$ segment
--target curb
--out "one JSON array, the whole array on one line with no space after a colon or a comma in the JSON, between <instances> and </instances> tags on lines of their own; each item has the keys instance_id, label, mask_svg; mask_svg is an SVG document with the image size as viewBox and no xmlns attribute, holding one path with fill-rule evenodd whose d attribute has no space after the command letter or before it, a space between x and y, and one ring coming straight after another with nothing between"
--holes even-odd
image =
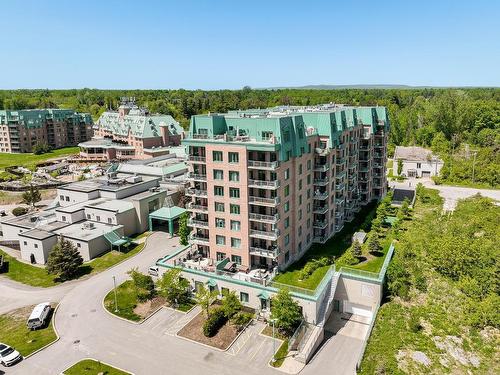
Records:
<instances>
[{"instance_id":1,"label":"curb","mask_svg":"<svg viewBox=\"0 0 500 375\"><path fill-rule=\"evenodd\" d=\"M91 360L108 366L121 371L127 373L131 375L135 375L135 374L129 371L128 371L116 366L114 366L106 362L101 361L97 359L89 357L85 357L80 360L67 368L60 373L60 375L64 375L65 371L66 371L76 364L84 360Z\"/></svg>"},{"instance_id":2,"label":"curb","mask_svg":"<svg viewBox=\"0 0 500 375\"><path fill-rule=\"evenodd\" d=\"M56 313L59 307L59 302L54 309L52 316L52 324L54 332L57 338L53 341L40 348L26 356L23 356L23 359L27 359L42 351L43 350L59 341L60 337L56 328Z\"/></svg>"}]
</instances>

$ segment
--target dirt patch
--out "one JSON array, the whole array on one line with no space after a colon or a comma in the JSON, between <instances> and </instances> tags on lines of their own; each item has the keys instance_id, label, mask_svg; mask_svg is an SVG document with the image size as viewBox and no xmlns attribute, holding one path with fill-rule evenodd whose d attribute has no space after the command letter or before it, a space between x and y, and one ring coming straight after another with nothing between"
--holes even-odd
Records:
<instances>
[{"instance_id":1,"label":"dirt patch","mask_svg":"<svg viewBox=\"0 0 500 375\"><path fill-rule=\"evenodd\" d=\"M133 312L138 315L142 318L146 318L155 311L166 303L165 298L161 297L156 297L151 300L145 301L147 302L140 303L134 308Z\"/></svg>"},{"instance_id":2,"label":"dirt patch","mask_svg":"<svg viewBox=\"0 0 500 375\"><path fill-rule=\"evenodd\" d=\"M204 312L200 312L186 325L178 332L178 335L219 349L224 350L228 349L231 344L238 335L239 334L238 329L229 322L226 323L218 332L214 337L206 337L203 333L203 325L206 320Z\"/></svg>"}]
</instances>

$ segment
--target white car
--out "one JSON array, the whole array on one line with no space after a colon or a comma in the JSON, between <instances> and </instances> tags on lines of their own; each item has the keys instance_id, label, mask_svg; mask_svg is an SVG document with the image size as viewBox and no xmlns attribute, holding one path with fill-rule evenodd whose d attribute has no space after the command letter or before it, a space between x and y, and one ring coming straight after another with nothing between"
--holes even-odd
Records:
<instances>
[{"instance_id":1,"label":"white car","mask_svg":"<svg viewBox=\"0 0 500 375\"><path fill-rule=\"evenodd\" d=\"M10 366L21 360L22 358L21 354L8 345L1 343L0 344L0 363L5 366Z\"/></svg>"}]
</instances>

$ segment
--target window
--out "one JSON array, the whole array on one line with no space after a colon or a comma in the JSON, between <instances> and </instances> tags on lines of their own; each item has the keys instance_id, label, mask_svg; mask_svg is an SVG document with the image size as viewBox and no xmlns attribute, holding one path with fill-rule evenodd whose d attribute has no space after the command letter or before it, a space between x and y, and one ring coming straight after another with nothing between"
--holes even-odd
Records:
<instances>
[{"instance_id":1,"label":"window","mask_svg":"<svg viewBox=\"0 0 500 375\"><path fill-rule=\"evenodd\" d=\"M27 245L27 241L23 241L23 243L26 247Z\"/></svg>"},{"instance_id":2,"label":"window","mask_svg":"<svg viewBox=\"0 0 500 375\"><path fill-rule=\"evenodd\" d=\"M218 212L224 212L224 203L219 202L215 202L215 211Z\"/></svg>"},{"instance_id":3,"label":"window","mask_svg":"<svg viewBox=\"0 0 500 375\"><path fill-rule=\"evenodd\" d=\"M229 171L229 180L233 182L239 182L239 172L235 171Z\"/></svg>"},{"instance_id":4,"label":"window","mask_svg":"<svg viewBox=\"0 0 500 375\"><path fill-rule=\"evenodd\" d=\"M217 228L225 228L225 219L221 218L215 218L215 223Z\"/></svg>"},{"instance_id":5,"label":"window","mask_svg":"<svg viewBox=\"0 0 500 375\"><path fill-rule=\"evenodd\" d=\"M65 222L66 220L66 216L62 216L62 221Z\"/></svg>"},{"instance_id":6,"label":"window","mask_svg":"<svg viewBox=\"0 0 500 375\"><path fill-rule=\"evenodd\" d=\"M285 213L289 211L289 202L287 202L289 201L285 202L284 207L284 211Z\"/></svg>"},{"instance_id":7,"label":"window","mask_svg":"<svg viewBox=\"0 0 500 375\"><path fill-rule=\"evenodd\" d=\"M231 198L240 198L240 189L238 188L229 188L229 194Z\"/></svg>"},{"instance_id":8,"label":"window","mask_svg":"<svg viewBox=\"0 0 500 375\"><path fill-rule=\"evenodd\" d=\"M232 220L230 222L230 226L232 231L240 231L241 227L241 225L240 221L236 221Z\"/></svg>"},{"instance_id":9,"label":"window","mask_svg":"<svg viewBox=\"0 0 500 375\"><path fill-rule=\"evenodd\" d=\"M112 224L112 218L108 218L108 224Z\"/></svg>"},{"instance_id":10,"label":"window","mask_svg":"<svg viewBox=\"0 0 500 375\"><path fill-rule=\"evenodd\" d=\"M285 245L288 245L290 241L289 234L286 234L285 237L284 241Z\"/></svg>"},{"instance_id":11,"label":"window","mask_svg":"<svg viewBox=\"0 0 500 375\"><path fill-rule=\"evenodd\" d=\"M311 177L310 173L307 177L307 184L310 185L311 183Z\"/></svg>"},{"instance_id":12,"label":"window","mask_svg":"<svg viewBox=\"0 0 500 375\"><path fill-rule=\"evenodd\" d=\"M298 231L298 235L301 236L302 234L302 226L299 226Z\"/></svg>"},{"instance_id":13,"label":"window","mask_svg":"<svg viewBox=\"0 0 500 375\"><path fill-rule=\"evenodd\" d=\"M264 140L268 140L273 137L273 132L267 131L263 131L262 134L262 139Z\"/></svg>"},{"instance_id":14,"label":"window","mask_svg":"<svg viewBox=\"0 0 500 375\"><path fill-rule=\"evenodd\" d=\"M224 187L220 186L214 186L214 195L217 196L224 196Z\"/></svg>"},{"instance_id":15,"label":"window","mask_svg":"<svg viewBox=\"0 0 500 375\"><path fill-rule=\"evenodd\" d=\"M69 203L70 198L69 200L69 196L66 196L66 201L68 201Z\"/></svg>"},{"instance_id":16,"label":"window","mask_svg":"<svg viewBox=\"0 0 500 375\"><path fill-rule=\"evenodd\" d=\"M242 260L241 256L235 255L231 255L231 261L236 263L236 264L240 265L242 264Z\"/></svg>"},{"instance_id":17,"label":"window","mask_svg":"<svg viewBox=\"0 0 500 375\"><path fill-rule=\"evenodd\" d=\"M61 202L62 201L64 201L64 197L62 194L60 197Z\"/></svg>"},{"instance_id":18,"label":"window","mask_svg":"<svg viewBox=\"0 0 500 375\"><path fill-rule=\"evenodd\" d=\"M240 292L240 301L246 303L250 302L249 301L249 294L244 292Z\"/></svg>"},{"instance_id":19,"label":"window","mask_svg":"<svg viewBox=\"0 0 500 375\"><path fill-rule=\"evenodd\" d=\"M38 248L38 244L34 244L34 248Z\"/></svg>"},{"instance_id":20,"label":"window","mask_svg":"<svg viewBox=\"0 0 500 375\"><path fill-rule=\"evenodd\" d=\"M96 216L96 221L100 222L100 216Z\"/></svg>"},{"instance_id":21,"label":"window","mask_svg":"<svg viewBox=\"0 0 500 375\"><path fill-rule=\"evenodd\" d=\"M290 190L290 189L289 185L286 185L284 189L284 193L285 197L289 196Z\"/></svg>"},{"instance_id":22,"label":"window","mask_svg":"<svg viewBox=\"0 0 500 375\"><path fill-rule=\"evenodd\" d=\"M284 222L284 225L285 229L289 227L289 217L287 217Z\"/></svg>"},{"instance_id":23,"label":"window","mask_svg":"<svg viewBox=\"0 0 500 375\"><path fill-rule=\"evenodd\" d=\"M237 238L231 238L231 247L234 248L240 248L241 244L241 239Z\"/></svg>"},{"instance_id":24,"label":"window","mask_svg":"<svg viewBox=\"0 0 500 375\"><path fill-rule=\"evenodd\" d=\"M283 135L284 142L290 142L290 131L285 131L284 130Z\"/></svg>"},{"instance_id":25,"label":"window","mask_svg":"<svg viewBox=\"0 0 500 375\"><path fill-rule=\"evenodd\" d=\"M289 263L288 262L290 258L289 252L286 252L285 257L285 263Z\"/></svg>"},{"instance_id":26,"label":"window","mask_svg":"<svg viewBox=\"0 0 500 375\"><path fill-rule=\"evenodd\" d=\"M299 164L299 174L302 174L303 172L303 165L301 164Z\"/></svg>"},{"instance_id":27,"label":"window","mask_svg":"<svg viewBox=\"0 0 500 375\"><path fill-rule=\"evenodd\" d=\"M301 190L303 186L302 182L302 178L300 181L299 179L299 190Z\"/></svg>"},{"instance_id":28,"label":"window","mask_svg":"<svg viewBox=\"0 0 500 375\"><path fill-rule=\"evenodd\" d=\"M236 152L229 152L228 155L229 159L229 163L238 163L239 161L239 154Z\"/></svg>"},{"instance_id":29,"label":"window","mask_svg":"<svg viewBox=\"0 0 500 375\"><path fill-rule=\"evenodd\" d=\"M223 153L220 151L213 151L213 161L216 162L222 162L223 160Z\"/></svg>"},{"instance_id":30,"label":"window","mask_svg":"<svg viewBox=\"0 0 500 375\"><path fill-rule=\"evenodd\" d=\"M303 201L302 200L302 194L300 194L299 197L299 205L301 205Z\"/></svg>"},{"instance_id":31,"label":"window","mask_svg":"<svg viewBox=\"0 0 500 375\"><path fill-rule=\"evenodd\" d=\"M417 168L421 168L421 163L417 163Z\"/></svg>"},{"instance_id":32,"label":"window","mask_svg":"<svg viewBox=\"0 0 500 375\"><path fill-rule=\"evenodd\" d=\"M230 213L233 214L238 214L239 216L240 212L240 206L235 204L230 204Z\"/></svg>"},{"instance_id":33,"label":"window","mask_svg":"<svg viewBox=\"0 0 500 375\"><path fill-rule=\"evenodd\" d=\"M89 214L86 215L88 220L90 220L91 219L91 215Z\"/></svg>"},{"instance_id":34,"label":"window","mask_svg":"<svg viewBox=\"0 0 500 375\"><path fill-rule=\"evenodd\" d=\"M217 235L216 236L216 244L219 245L224 245L226 244L226 240L225 236Z\"/></svg>"},{"instance_id":35,"label":"window","mask_svg":"<svg viewBox=\"0 0 500 375\"><path fill-rule=\"evenodd\" d=\"M308 160L307 163L307 170L311 170L311 160Z\"/></svg>"},{"instance_id":36,"label":"window","mask_svg":"<svg viewBox=\"0 0 500 375\"><path fill-rule=\"evenodd\" d=\"M289 179L290 177L290 173L289 169L286 169L284 173L284 176L285 180Z\"/></svg>"},{"instance_id":37,"label":"window","mask_svg":"<svg viewBox=\"0 0 500 375\"><path fill-rule=\"evenodd\" d=\"M221 170L213 170L213 175L215 180L223 180L223 171Z\"/></svg>"},{"instance_id":38,"label":"window","mask_svg":"<svg viewBox=\"0 0 500 375\"><path fill-rule=\"evenodd\" d=\"M79 243L77 243L77 247L80 248L81 248L81 244Z\"/></svg>"},{"instance_id":39,"label":"window","mask_svg":"<svg viewBox=\"0 0 500 375\"><path fill-rule=\"evenodd\" d=\"M225 259L226 258L226 254L222 252L218 252L217 251L216 256L217 261L220 261Z\"/></svg>"},{"instance_id":40,"label":"window","mask_svg":"<svg viewBox=\"0 0 500 375\"><path fill-rule=\"evenodd\" d=\"M302 218L302 209L299 209L298 214L298 219L301 220Z\"/></svg>"}]
</instances>

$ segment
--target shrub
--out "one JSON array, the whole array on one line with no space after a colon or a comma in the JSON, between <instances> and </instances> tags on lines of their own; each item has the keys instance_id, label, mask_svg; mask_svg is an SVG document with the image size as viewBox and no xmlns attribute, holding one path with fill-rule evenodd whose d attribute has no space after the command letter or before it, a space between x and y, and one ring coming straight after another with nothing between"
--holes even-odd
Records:
<instances>
[{"instance_id":1,"label":"shrub","mask_svg":"<svg viewBox=\"0 0 500 375\"><path fill-rule=\"evenodd\" d=\"M214 308L209 316L203 325L203 334L207 337L213 337L219 330L227 321L227 318L222 308Z\"/></svg>"},{"instance_id":2,"label":"shrub","mask_svg":"<svg viewBox=\"0 0 500 375\"><path fill-rule=\"evenodd\" d=\"M354 265L358 264L360 260L354 256L353 251L352 253L352 248L349 248L348 250L344 252L344 254L337 259L337 267L352 265Z\"/></svg>"},{"instance_id":3,"label":"shrub","mask_svg":"<svg viewBox=\"0 0 500 375\"><path fill-rule=\"evenodd\" d=\"M12 214L15 216L20 216L26 214L28 212L28 208L19 206L20 207L16 207L12 210Z\"/></svg>"},{"instance_id":4,"label":"shrub","mask_svg":"<svg viewBox=\"0 0 500 375\"><path fill-rule=\"evenodd\" d=\"M50 152L52 151L51 147L48 144L44 143L40 143L33 146L32 150L35 155L38 155Z\"/></svg>"},{"instance_id":5,"label":"shrub","mask_svg":"<svg viewBox=\"0 0 500 375\"><path fill-rule=\"evenodd\" d=\"M319 259L316 259L308 261L305 266L301 269L298 275L300 281L301 280L305 280L311 276L318 268L326 266L333 264L333 258L328 257L324 256Z\"/></svg>"},{"instance_id":6,"label":"shrub","mask_svg":"<svg viewBox=\"0 0 500 375\"><path fill-rule=\"evenodd\" d=\"M253 317L253 314L249 313L241 312L237 312L231 319L231 323L236 326L240 329L244 327Z\"/></svg>"}]
</instances>

